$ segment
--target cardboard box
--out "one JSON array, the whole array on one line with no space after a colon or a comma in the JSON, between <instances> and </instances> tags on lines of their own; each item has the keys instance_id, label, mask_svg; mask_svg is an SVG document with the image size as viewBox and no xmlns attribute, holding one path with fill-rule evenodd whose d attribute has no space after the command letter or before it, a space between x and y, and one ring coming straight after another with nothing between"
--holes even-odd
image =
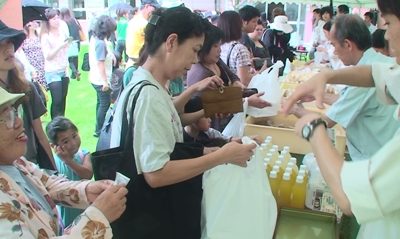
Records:
<instances>
[{"instance_id":1,"label":"cardboard box","mask_svg":"<svg viewBox=\"0 0 400 239\"><path fill-rule=\"evenodd\" d=\"M246 125L244 129L244 135L247 136L254 135L258 135L264 138L271 135L273 144L279 145L279 150L282 150L284 146L290 146L290 153L302 154L306 154L312 152L311 144L305 140L295 135L294 129L275 127L267 126L263 125L267 120L271 119L275 125L281 124L285 126L290 126L294 127L298 120L296 116L291 115L286 117L281 114L276 115L278 116L257 118L250 116L246 119ZM340 155L344 156L346 148L346 135L344 130L339 124L334 127L336 133L335 137L336 147Z\"/></svg>"}]
</instances>

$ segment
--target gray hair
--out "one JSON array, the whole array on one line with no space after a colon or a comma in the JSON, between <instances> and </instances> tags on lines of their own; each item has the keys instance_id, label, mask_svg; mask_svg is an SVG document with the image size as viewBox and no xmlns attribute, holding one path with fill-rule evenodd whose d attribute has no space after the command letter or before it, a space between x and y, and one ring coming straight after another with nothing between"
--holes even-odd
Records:
<instances>
[{"instance_id":1,"label":"gray hair","mask_svg":"<svg viewBox=\"0 0 400 239\"><path fill-rule=\"evenodd\" d=\"M359 50L364 51L372 47L372 41L371 34L367 26L363 20L359 16L352 14L342 15L337 17L334 22L335 29L333 32L331 31L333 37L342 45L343 45L346 39L350 41L354 42Z\"/></svg>"}]
</instances>

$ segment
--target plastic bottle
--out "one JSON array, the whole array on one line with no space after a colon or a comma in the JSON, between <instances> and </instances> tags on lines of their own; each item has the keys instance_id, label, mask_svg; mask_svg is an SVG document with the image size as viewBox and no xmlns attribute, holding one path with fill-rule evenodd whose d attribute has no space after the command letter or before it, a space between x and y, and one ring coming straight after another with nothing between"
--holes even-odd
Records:
<instances>
[{"instance_id":1,"label":"plastic bottle","mask_svg":"<svg viewBox=\"0 0 400 239\"><path fill-rule=\"evenodd\" d=\"M296 175L298 173L299 169L297 165L297 159L292 157L290 160L291 163L293 163L293 168L296 172Z\"/></svg>"},{"instance_id":2,"label":"plastic bottle","mask_svg":"<svg viewBox=\"0 0 400 239\"><path fill-rule=\"evenodd\" d=\"M290 160L292 157L290 153L290 148L287 146L285 146L281 152L281 155L284 156L284 160L283 163L285 167L287 164L288 162L289 164Z\"/></svg>"},{"instance_id":3,"label":"plastic bottle","mask_svg":"<svg viewBox=\"0 0 400 239\"><path fill-rule=\"evenodd\" d=\"M298 176L296 179L296 182L293 187L291 191L290 206L291 208L304 209L305 205L306 192L306 188L304 186L304 181L302 176Z\"/></svg>"},{"instance_id":4,"label":"plastic bottle","mask_svg":"<svg viewBox=\"0 0 400 239\"><path fill-rule=\"evenodd\" d=\"M272 144L271 140L267 139L268 140L265 140L263 144L265 145L264 150L262 154L263 157L265 157L268 152L269 154L270 149L272 148Z\"/></svg>"},{"instance_id":5,"label":"plastic bottle","mask_svg":"<svg viewBox=\"0 0 400 239\"><path fill-rule=\"evenodd\" d=\"M305 165L301 165L299 171L302 170L306 173L308 179L309 173L309 171L307 166Z\"/></svg>"},{"instance_id":6,"label":"plastic bottle","mask_svg":"<svg viewBox=\"0 0 400 239\"><path fill-rule=\"evenodd\" d=\"M265 141L270 140L268 141L272 142L272 137L271 136L267 136L265 140Z\"/></svg>"},{"instance_id":7,"label":"plastic bottle","mask_svg":"<svg viewBox=\"0 0 400 239\"><path fill-rule=\"evenodd\" d=\"M275 162L276 161L277 161L279 155L278 151L274 150L276 149L272 149L268 152L273 155L272 156L270 159L271 159L271 162L274 166Z\"/></svg>"},{"instance_id":8,"label":"plastic bottle","mask_svg":"<svg viewBox=\"0 0 400 239\"><path fill-rule=\"evenodd\" d=\"M282 180L279 186L278 193L278 200L277 198L278 209L280 209L282 207L289 207L290 205L290 201L291 191L292 187L290 179L290 174L286 173L284 173Z\"/></svg>"},{"instance_id":9,"label":"plastic bottle","mask_svg":"<svg viewBox=\"0 0 400 239\"><path fill-rule=\"evenodd\" d=\"M295 177L299 176L298 175L298 171L296 171L295 165L291 162L289 162L287 166L287 168L291 168L293 171L293 172L296 176Z\"/></svg>"},{"instance_id":10,"label":"plastic bottle","mask_svg":"<svg viewBox=\"0 0 400 239\"><path fill-rule=\"evenodd\" d=\"M276 171L271 171L269 175L269 181L272 193L276 200L277 199L277 195L279 186L281 180L278 177L278 175Z\"/></svg>"},{"instance_id":11,"label":"plastic bottle","mask_svg":"<svg viewBox=\"0 0 400 239\"><path fill-rule=\"evenodd\" d=\"M286 171L285 170L282 166L282 162L279 160L276 161L274 166L279 166L282 172Z\"/></svg>"},{"instance_id":12,"label":"plastic bottle","mask_svg":"<svg viewBox=\"0 0 400 239\"><path fill-rule=\"evenodd\" d=\"M308 175L304 170L300 169L298 173L298 176L303 176L305 186L307 184L308 180Z\"/></svg>"},{"instance_id":13,"label":"plastic bottle","mask_svg":"<svg viewBox=\"0 0 400 239\"><path fill-rule=\"evenodd\" d=\"M284 163L284 157L281 155L279 155L277 161L281 161L281 166L282 170L285 170L286 169L286 165Z\"/></svg>"},{"instance_id":14,"label":"plastic bottle","mask_svg":"<svg viewBox=\"0 0 400 239\"><path fill-rule=\"evenodd\" d=\"M274 145L273 144L272 149L275 149L279 156L279 146L278 145Z\"/></svg>"},{"instance_id":15,"label":"plastic bottle","mask_svg":"<svg viewBox=\"0 0 400 239\"><path fill-rule=\"evenodd\" d=\"M296 176L293 172L293 169L291 168L286 168L284 173L289 173L290 175L290 180L292 185L294 185L294 184L296 180Z\"/></svg>"},{"instance_id":16,"label":"plastic bottle","mask_svg":"<svg viewBox=\"0 0 400 239\"><path fill-rule=\"evenodd\" d=\"M280 184L280 180L281 181L283 176L283 172L279 166L273 166L272 172L273 171L277 172L277 177Z\"/></svg>"},{"instance_id":17,"label":"plastic bottle","mask_svg":"<svg viewBox=\"0 0 400 239\"><path fill-rule=\"evenodd\" d=\"M270 159L270 163L269 163L271 166L272 167L275 165L273 163L275 162L272 161L273 155L269 153L266 155L267 156L263 158L269 158Z\"/></svg>"},{"instance_id":18,"label":"plastic bottle","mask_svg":"<svg viewBox=\"0 0 400 239\"><path fill-rule=\"evenodd\" d=\"M264 158L264 164L267 175L268 176L272 170L272 166L270 164L270 158Z\"/></svg>"}]
</instances>

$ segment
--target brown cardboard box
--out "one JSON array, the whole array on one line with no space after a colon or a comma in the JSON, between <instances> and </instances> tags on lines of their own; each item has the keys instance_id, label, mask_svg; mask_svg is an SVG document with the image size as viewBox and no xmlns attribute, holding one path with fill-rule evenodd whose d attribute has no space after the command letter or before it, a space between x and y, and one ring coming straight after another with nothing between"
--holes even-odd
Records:
<instances>
[{"instance_id":1,"label":"brown cardboard box","mask_svg":"<svg viewBox=\"0 0 400 239\"><path fill-rule=\"evenodd\" d=\"M268 117L256 118L249 116L246 120L246 125L244 129L244 135L247 136L254 135L258 135L264 138L271 135L273 144L279 145L279 150L282 150L284 146L290 146L290 153L302 154L306 154L312 152L312 149L310 143L300 138L294 133L294 129L276 127L266 126L261 124L265 124L268 119L271 119L274 123L275 126L281 124L285 126L290 126L294 127L298 119L292 115L286 117L281 114L276 115L278 116ZM346 135L344 130L339 124L334 127L336 134L335 141L336 143L336 147L340 155L344 156L346 148Z\"/></svg>"}]
</instances>

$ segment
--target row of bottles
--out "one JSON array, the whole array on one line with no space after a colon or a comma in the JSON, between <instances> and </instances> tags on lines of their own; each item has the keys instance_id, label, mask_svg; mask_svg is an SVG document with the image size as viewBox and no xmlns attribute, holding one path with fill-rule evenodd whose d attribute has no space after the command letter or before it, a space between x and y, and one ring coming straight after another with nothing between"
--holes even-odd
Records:
<instances>
[{"instance_id":1,"label":"row of bottles","mask_svg":"<svg viewBox=\"0 0 400 239\"><path fill-rule=\"evenodd\" d=\"M264 164L266 168L266 172L269 177L269 180L272 192L278 204L278 208L285 207L304 209L307 190L308 172L306 165L301 165L299 170L297 163L297 159L290 156L290 148L286 145L279 155L278 146L272 144L272 137L267 137L265 141L261 145L261 152L264 159Z\"/></svg>"}]
</instances>

